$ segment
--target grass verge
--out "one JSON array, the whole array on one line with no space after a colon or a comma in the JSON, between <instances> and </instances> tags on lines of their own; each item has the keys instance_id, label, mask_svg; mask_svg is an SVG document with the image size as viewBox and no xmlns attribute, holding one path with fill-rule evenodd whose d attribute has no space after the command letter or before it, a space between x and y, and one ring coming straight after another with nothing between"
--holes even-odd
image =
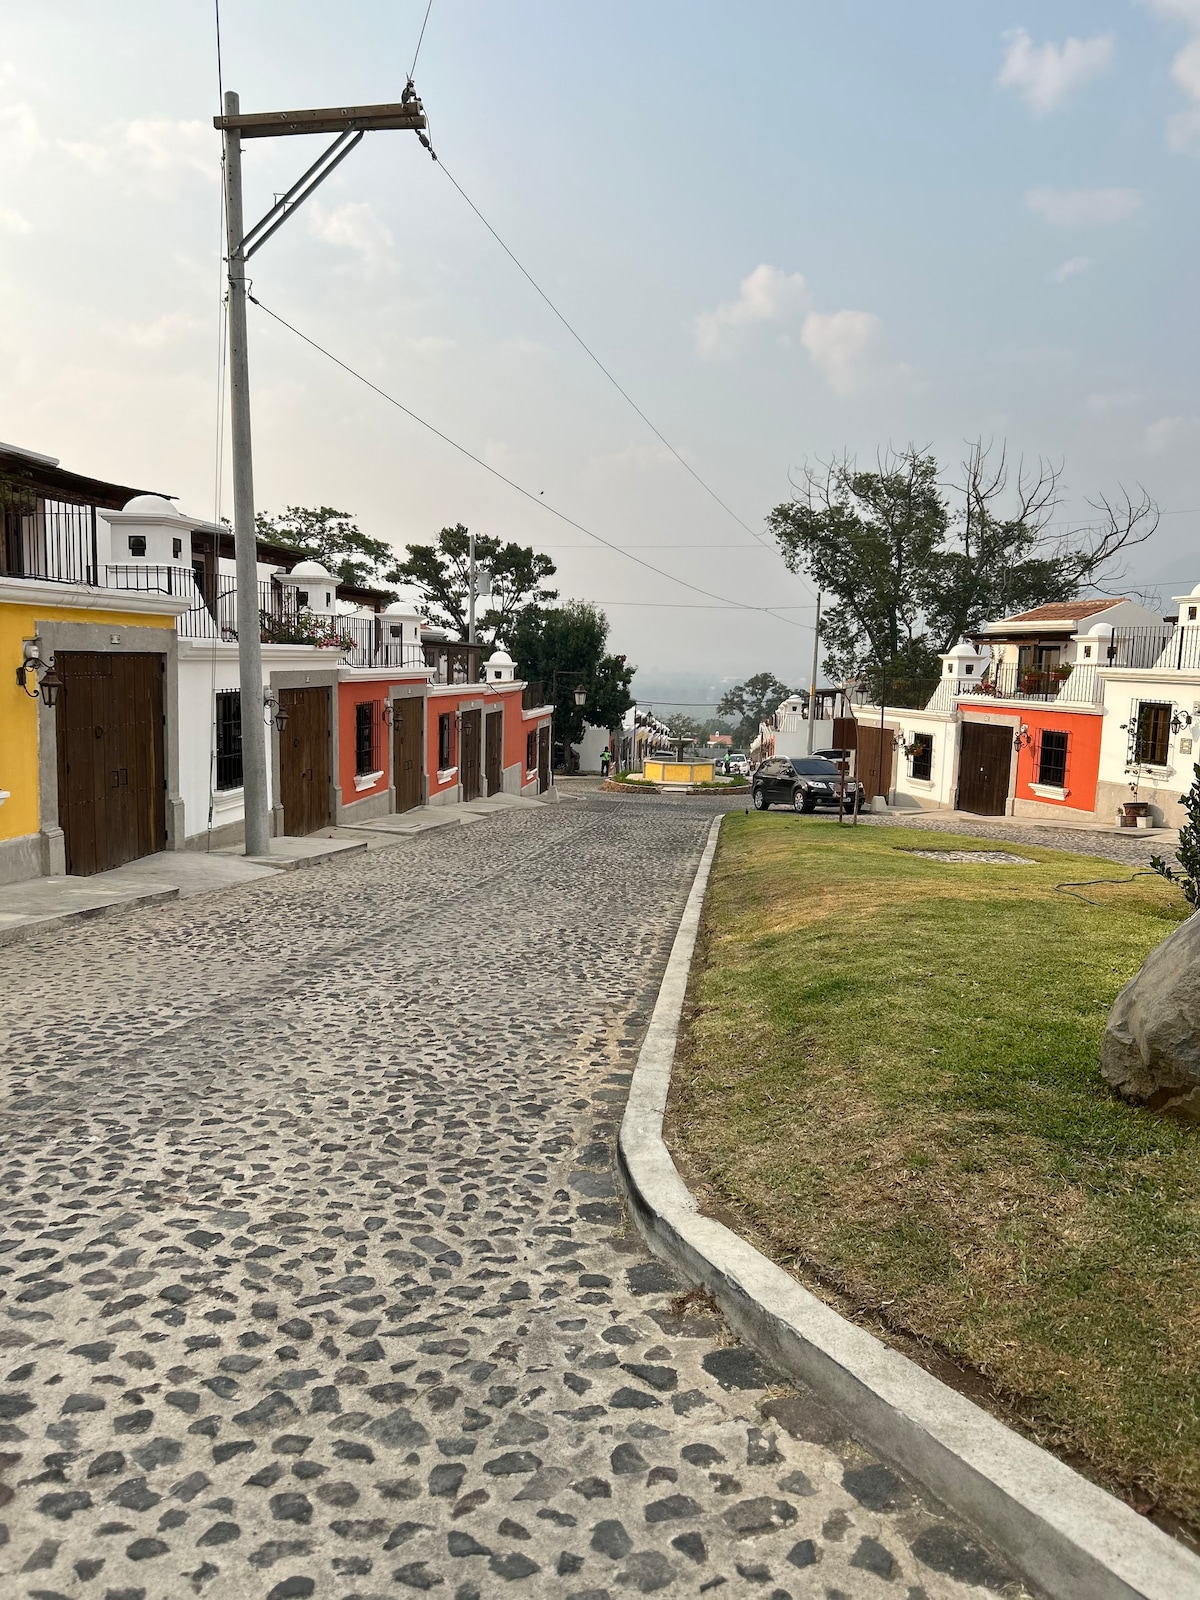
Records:
<instances>
[{"instance_id":1,"label":"grass verge","mask_svg":"<svg viewBox=\"0 0 1200 1600\"><path fill-rule=\"evenodd\" d=\"M784 814L726 818L710 886L674 1080L668 1141L777 1259L837 1299L981 1375L1001 1410L1143 1508L1200 1524L1200 1129L1126 1107L1098 1077L1098 1042L1114 994L1188 910L1179 892L1152 876L1083 890L1097 905L1055 891L1061 881L1129 878L1129 870L1092 858L1019 845L1031 865L946 864L911 854L914 849L1002 849L994 842L913 830L849 827Z\"/></svg>"}]
</instances>

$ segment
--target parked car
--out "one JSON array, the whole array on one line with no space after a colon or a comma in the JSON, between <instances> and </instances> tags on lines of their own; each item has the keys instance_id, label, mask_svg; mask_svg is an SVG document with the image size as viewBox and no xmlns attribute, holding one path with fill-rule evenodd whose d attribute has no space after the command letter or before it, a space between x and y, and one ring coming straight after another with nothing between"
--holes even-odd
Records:
<instances>
[{"instance_id":1,"label":"parked car","mask_svg":"<svg viewBox=\"0 0 1200 1600\"><path fill-rule=\"evenodd\" d=\"M838 808L842 801L843 773L833 761L816 755L792 758L773 758L763 763L756 771L752 786L752 802L756 810L765 810L776 804L785 804L800 812L811 813L821 806ZM865 791L852 780L845 780L845 803L846 809L853 809L856 786L860 811L865 807Z\"/></svg>"},{"instance_id":2,"label":"parked car","mask_svg":"<svg viewBox=\"0 0 1200 1600\"><path fill-rule=\"evenodd\" d=\"M730 752L725 761L725 771L728 775L743 776L750 776L750 766L748 755L743 752Z\"/></svg>"}]
</instances>

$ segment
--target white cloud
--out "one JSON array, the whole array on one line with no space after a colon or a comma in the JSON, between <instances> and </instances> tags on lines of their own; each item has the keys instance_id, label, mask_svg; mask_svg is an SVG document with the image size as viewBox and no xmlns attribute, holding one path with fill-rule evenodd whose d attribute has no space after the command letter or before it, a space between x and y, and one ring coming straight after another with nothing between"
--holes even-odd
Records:
<instances>
[{"instance_id":1,"label":"white cloud","mask_svg":"<svg viewBox=\"0 0 1200 1600\"><path fill-rule=\"evenodd\" d=\"M368 265L380 265L391 257L394 245L393 235L367 202L344 204L328 212L320 203L313 204L307 215L308 232L328 244L353 251Z\"/></svg>"},{"instance_id":2,"label":"white cloud","mask_svg":"<svg viewBox=\"0 0 1200 1600\"><path fill-rule=\"evenodd\" d=\"M1114 224L1126 220L1137 212L1143 204L1143 196L1135 189L1118 187L1063 189L1039 186L1026 192L1025 201L1027 206L1052 224L1063 226L1101 226Z\"/></svg>"},{"instance_id":3,"label":"white cloud","mask_svg":"<svg viewBox=\"0 0 1200 1600\"><path fill-rule=\"evenodd\" d=\"M809 297L804 278L800 273L788 274L767 264L760 264L741 282L737 298L697 317L695 327L697 354L706 360L730 353L736 347L738 332L754 324L777 320L802 310L808 305Z\"/></svg>"},{"instance_id":4,"label":"white cloud","mask_svg":"<svg viewBox=\"0 0 1200 1600\"><path fill-rule=\"evenodd\" d=\"M26 235L32 232L32 226L21 214L13 210L0 208L0 228L12 234L19 235Z\"/></svg>"},{"instance_id":5,"label":"white cloud","mask_svg":"<svg viewBox=\"0 0 1200 1600\"><path fill-rule=\"evenodd\" d=\"M215 131L201 120L179 121L163 118L140 118L104 128L93 141L59 140L61 148L96 175L123 169L137 174L177 175L181 172L193 172L213 182L218 180L220 173L220 151Z\"/></svg>"},{"instance_id":6,"label":"white cloud","mask_svg":"<svg viewBox=\"0 0 1200 1600\"><path fill-rule=\"evenodd\" d=\"M874 350L878 343L882 328L881 320L870 312L843 310L826 314L812 312L805 318L801 335L801 342L836 394L845 397L857 393L866 379Z\"/></svg>"},{"instance_id":7,"label":"white cloud","mask_svg":"<svg viewBox=\"0 0 1200 1600\"><path fill-rule=\"evenodd\" d=\"M1175 81L1195 104L1170 116L1167 125L1167 140L1169 148L1179 153L1200 156L1200 34L1183 46L1172 62L1171 74Z\"/></svg>"},{"instance_id":8,"label":"white cloud","mask_svg":"<svg viewBox=\"0 0 1200 1600\"><path fill-rule=\"evenodd\" d=\"M1200 108L1191 108L1186 110L1174 113L1169 117L1167 125L1167 142L1170 149L1177 153L1200 157Z\"/></svg>"},{"instance_id":9,"label":"white cloud","mask_svg":"<svg viewBox=\"0 0 1200 1600\"><path fill-rule=\"evenodd\" d=\"M1068 37L1061 46L1049 41L1037 47L1024 27L1007 34L1009 46L996 84L1016 89L1036 116L1042 116L1058 108L1074 90L1107 70L1115 58L1115 41L1111 33L1084 39Z\"/></svg>"},{"instance_id":10,"label":"white cloud","mask_svg":"<svg viewBox=\"0 0 1200 1600\"><path fill-rule=\"evenodd\" d=\"M1076 256L1064 261L1048 275L1048 281L1057 284L1062 284L1072 278L1088 271L1093 267L1094 263L1092 258L1085 256Z\"/></svg>"},{"instance_id":11,"label":"white cloud","mask_svg":"<svg viewBox=\"0 0 1200 1600\"><path fill-rule=\"evenodd\" d=\"M1147 426L1144 437L1145 448L1150 454L1169 454L1184 445L1193 450L1200 441L1200 417L1179 415L1163 418Z\"/></svg>"},{"instance_id":12,"label":"white cloud","mask_svg":"<svg viewBox=\"0 0 1200 1600\"><path fill-rule=\"evenodd\" d=\"M1095 416L1109 415L1113 412L1133 408L1142 402L1142 395L1135 391L1113 391L1088 394L1085 403L1088 413Z\"/></svg>"},{"instance_id":13,"label":"white cloud","mask_svg":"<svg viewBox=\"0 0 1200 1600\"><path fill-rule=\"evenodd\" d=\"M124 344L146 351L159 351L177 344L202 327L200 320L189 311L168 312L147 323L123 322L105 324L105 330Z\"/></svg>"},{"instance_id":14,"label":"white cloud","mask_svg":"<svg viewBox=\"0 0 1200 1600\"><path fill-rule=\"evenodd\" d=\"M1177 53L1172 63L1171 76L1193 103L1190 107L1172 113L1167 119L1167 143L1169 148L1179 153L1200 157L1200 0L1146 0L1151 9L1168 21L1179 23L1191 29L1195 34Z\"/></svg>"},{"instance_id":15,"label":"white cloud","mask_svg":"<svg viewBox=\"0 0 1200 1600\"><path fill-rule=\"evenodd\" d=\"M1200 30L1200 0L1145 0L1150 9L1168 21L1178 22Z\"/></svg>"},{"instance_id":16,"label":"white cloud","mask_svg":"<svg viewBox=\"0 0 1200 1600\"><path fill-rule=\"evenodd\" d=\"M26 101L0 105L0 159L6 164L26 159L44 147L46 142L33 109Z\"/></svg>"}]
</instances>

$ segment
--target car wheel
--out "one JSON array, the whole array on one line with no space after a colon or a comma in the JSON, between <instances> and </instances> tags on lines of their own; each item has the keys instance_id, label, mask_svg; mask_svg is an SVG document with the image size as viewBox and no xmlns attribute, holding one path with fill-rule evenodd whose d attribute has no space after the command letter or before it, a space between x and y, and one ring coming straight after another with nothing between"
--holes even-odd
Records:
<instances>
[{"instance_id":1,"label":"car wheel","mask_svg":"<svg viewBox=\"0 0 1200 1600\"><path fill-rule=\"evenodd\" d=\"M815 802L802 789L798 788L793 793L792 803L794 811L804 814L810 814L815 808Z\"/></svg>"},{"instance_id":2,"label":"car wheel","mask_svg":"<svg viewBox=\"0 0 1200 1600\"><path fill-rule=\"evenodd\" d=\"M761 811L767 809L767 804L765 796L762 789L756 787L752 793L752 802L755 809Z\"/></svg>"}]
</instances>

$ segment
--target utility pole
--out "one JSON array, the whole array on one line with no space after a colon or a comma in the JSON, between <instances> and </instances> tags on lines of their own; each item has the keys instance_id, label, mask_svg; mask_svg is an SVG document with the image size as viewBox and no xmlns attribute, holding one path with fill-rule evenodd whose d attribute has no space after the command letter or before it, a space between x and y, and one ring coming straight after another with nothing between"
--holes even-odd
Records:
<instances>
[{"instance_id":1,"label":"utility pole","mask_svg":"<svg viewBox=\"0 0 1200 1600\"><path fill-rule=\"evenodd\" d=\"M475 608L476 604L476 537L472 531L469 536L469 577L468 600L468 643L472 645L476 643Z\"/></svg>"},{"instance_id":2,"label":"utility pole","mask_svg":"<svg viewBox=\"0 0 1200 1600\"><path fill-rule=\"evenodd\" d=\"M253 478L246 303L246 263L354 148L368 130L413 129L428 148L422 106L409 83L399 104L241 115L239 95L230 91L225 94L224 115L213 119L224 138L226 192L230 398L240 696L246 855L267 855L270 837ZM251 230L244 229L241 162L242 139L328 133L338 134L334 141Z\"/></svg>"},{"instance_id":3,"label":"utility pole","mask_svg":"<svg viewBox=\"0 0 1200 1600\"><path fill-rule=\"evenodd\" d=\"M224 129L225 154L230 388L238 645L243 781L245 853L250 856L268 855L270 836L259 607L249 385L244 236L241 170L241 137L236 127ZM225 117L237 118L240 97L232 91L225 94Z\"/></svg>"},{"instance_id":4,"label":"utility pole","mask_svg":"<svg viewBox=\"0 0 1200 1600\"><path fill-rule=\"evenodd\" d=\"M807 738L807 752L810 756L814 750L817 691L817 679L822 596L818 590L816 601L816 613L814 627L814 637L810 684L808 729Z\"/></svg>"}]
</instances>

